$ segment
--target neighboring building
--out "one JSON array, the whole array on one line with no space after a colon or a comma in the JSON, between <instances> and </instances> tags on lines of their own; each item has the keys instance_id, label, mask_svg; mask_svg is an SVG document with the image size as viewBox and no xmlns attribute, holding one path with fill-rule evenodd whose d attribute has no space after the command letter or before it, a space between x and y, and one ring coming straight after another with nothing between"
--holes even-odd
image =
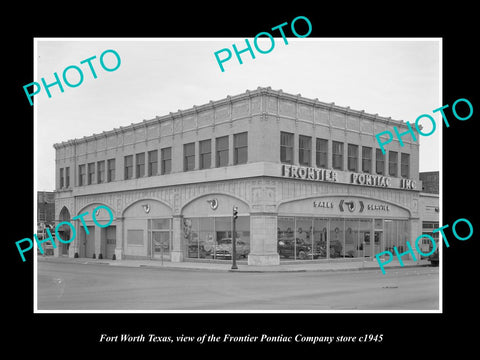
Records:
<instances>
[{"instance_id":1,"label":"neighboring building","mask_svg":"<svg viewBox=\"0 0 480 360\"><path fill-rule=\"evenodd\" d=\"M422 223L422 234L427 234L433 237L438 245L439 236L439 232L432 233L433 230L440 227L439 216L440 209L439 200L439 171L434 171L432 172L423 172L419 173L419 176L422 181L423 187L423 192L420 193L420 216ZM433 245L429 239L425 237L419 243L423 253L428 254L431 250Z\"/></svg>"},{"instance_id":2,"label":"neighboring building","mask_svg":"<svg viewBox=\"0 0 480 360\"><path fill-rule=\"evenodd\" d=\"M422 231L419 210L421 183L419 179L419 146L409 134L402 136L403 146L395 139L389 144L385 155L379 150L375 134L396 127L402 133L408 130L406 123L375 115L265 88L258 89L153 119L82 138L56 144L56 221L73 221L77 234L68 251L69 256L115 258L164 258L175 262L224 259L230 256L232 236L232 207L237 206L239 215L236 225L237 251L249 264L260 265L278 264L289 259L372 258L379 252L397 247L400 253L407 250L405 243L414 241ZM109 222L109 213L99 205L107 206L113 215L112 224L104 229L95 225L91 218L93 210L99 223ZM71 219L87 212L84 229L80 218ZM64 225L67 238L69 229Z\"/></svg>"},{"instance_id":3,"label":"neighboring building","mask_svg":"<svg viewBox=\"0 0 480 360\"><path fill-rule=\"evenodd\" d=\"M41 191L37 191L37 226L51 225L54 224L55 218L55 193L53 192Z\"/></svg>"},{"instance_id":4,"label":"neighboring building","mask_svg":"<svg viewBox=\"0 0 480 360\"><path fill-rule=\"evenodd\" d=\"M37 191L37 229L36 234L39 239L43 239L47 237L46 228L53 232L55 225L55 192ZM53 255L53 247L49 244L44 245L44 255Z\"/></svg>"},{"instance_id":5,"label":"neighboring building","mask_svg":"<svg viewBox=\"0 0 480 360\"><path fill-rule=\"evenodd\" d=\"M422 182L422 192L427 193L435 194L439 194L439 171L432 171L428 172L423 172L419 173L419 177Z\"/></svg>"}]
</instances>

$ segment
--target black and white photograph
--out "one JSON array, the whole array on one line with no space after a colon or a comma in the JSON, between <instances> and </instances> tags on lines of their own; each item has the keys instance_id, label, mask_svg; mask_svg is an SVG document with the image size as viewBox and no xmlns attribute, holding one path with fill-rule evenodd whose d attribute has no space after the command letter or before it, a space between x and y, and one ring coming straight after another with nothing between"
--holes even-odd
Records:
<instances>
[{"instance_id":1,"label":"black and white photograph","mask_svg":"<svg viewBox=\"0 0 480 360\"><path fill-rule=\"evenodd\" d=\"M13 80L18 117L10 120L8 134L22 134L21 156L5 155L22 176L11 180L13 198L7 208L16 225L7 225L9 261L13 262L15 295L12 299L21 323L36 330L61 333L88 349L104 352L140 347L157 352L191 348L209 352L226 348L285 349L294 347L314 352L360 348L379 351L422 339L437 349L433 339L447 339L446 332L476 309L469 304L474 297L477 226L474 155L477 98L472 90L470 26L450 32L449 27L401 31L399 19L381 18L378 28L361 20L337 29L315 11L288 11L259 16L208 17L211 21L186 22L181 29L170 20L157 25L145 22L145 30L123 23L121 28L51 31L41 28L25 32L17 44L21 58L15 67L22 75ZM35 339L40 349L69 346ZM456 344L472 334L453 334Z\"/></svg>"},{"instance_id":2,"label":"black and white photograph","mask_svg":"<svg viewBox=\"0 0 480 360\"><path fill-rule=\"evenodd\" d=\"M42 249L37 250L37 310L283 310L441 310L438 258L438 232L428 237L416 238L439 227L440 130L428 118L407 124L406 120L441 107L441 39L338 39L266 38L252 44L243 39L126 39L41 39L36 42L37 73L50 74L64 69L58 85L46 82L51 96L37 94L37 186L54 211L38 213ZM230 50L244 62L224 63L224 74L211 54L218 49L230 49L230 43L249 51ZM252 55L258 49L274 48L269 54ZM62 128L66 117L79 126ZM76 87L59 89L62 81ZM387 131L387 139L375 135Z\"/></svg>"}]
</instances>

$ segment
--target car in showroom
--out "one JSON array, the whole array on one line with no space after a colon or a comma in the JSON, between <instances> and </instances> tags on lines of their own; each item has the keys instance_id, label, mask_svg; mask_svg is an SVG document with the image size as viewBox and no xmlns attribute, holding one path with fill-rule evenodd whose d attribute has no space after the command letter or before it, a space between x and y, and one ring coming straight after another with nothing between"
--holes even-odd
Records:
<instances>
[{"instance_id":1,"label":"car in showroom","mask_svg":"<svg viewBox=\"0 0 480 360\"><path fill-rule=\"evenodd\" d=\"M283 258L299 259L304 260L312 257L312 248L310 245L306 244L297 238L295 243L293 239L283 238L284 239L279 239L278 244L278 249L279 255ZM315 252L315 258L320 255Z\"/></svg>"},{"instance_id":2,"label":"car in showroom","mask_svg":"<svg viewBox=\"0 0 480 360\"><path fill-rule=\"evenodd\" d=\"M214 258L219 259L232 259L233 246L232 243L232 238L223 238L218 240L213 252ZM246 258L249 252L249 244L244 241L237 238L236 243L236 258L238 259L242 258Z\"/></svg>"}]
</instances>

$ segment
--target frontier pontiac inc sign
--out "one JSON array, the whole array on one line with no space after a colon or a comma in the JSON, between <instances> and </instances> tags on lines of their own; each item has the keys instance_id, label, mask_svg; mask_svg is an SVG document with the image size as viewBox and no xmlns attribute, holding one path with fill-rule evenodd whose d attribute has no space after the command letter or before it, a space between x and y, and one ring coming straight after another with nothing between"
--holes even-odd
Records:
<instances>
[{"instance_id":1,"label":"frontier pontiac inc sign","mask_svg":"<svg viewBox=\"0 0 480 360\"><path fill-rule=\"evenodd\" d=\"M283 177L308 180L314 181L346 183L360 185L389 188L392 187L392 178L381 175L376 175L365 173L351 173L329 169L282 164L282 168L281 172ZM399 184L399 188L406 189L416 189L416 182L413 180L401 178Z\"/></svg>"}]
</instances>

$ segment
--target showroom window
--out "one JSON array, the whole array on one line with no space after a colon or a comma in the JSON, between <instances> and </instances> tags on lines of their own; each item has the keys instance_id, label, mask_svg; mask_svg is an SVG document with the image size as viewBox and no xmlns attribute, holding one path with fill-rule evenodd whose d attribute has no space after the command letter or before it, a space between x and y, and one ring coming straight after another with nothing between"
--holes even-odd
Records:
<instances>
[{"instance_id":1,"label":"showroom window","mask_svg":"<svg viewBox=\"0 0 480 360\"><path fill-rule=\"evenodd\" d=\"M186 240L186 247L185 252L187 258L194 258L224 260L231 260L232 252L232 217L210 217L188 218L183 218L183 235ZM249 216L239 216L236 221L236 241L237 259L246 259L250 251L250 220Z\"/></svg>"},{"instance_id":2,"label":"showroom window","mask_svg":"<svg viewBox=\"0 0 480 360\"><path fill-rule=\"evenodd\" d=\"M331 218L301 217L291 217L279 216L277 220L277 249L281 260L311 260L332 258L355 258L370 257L381 251L379 244L372 244L371 240L372 236L373 224L372 219L353 219Z\"/></svg>"}]
</instances>

